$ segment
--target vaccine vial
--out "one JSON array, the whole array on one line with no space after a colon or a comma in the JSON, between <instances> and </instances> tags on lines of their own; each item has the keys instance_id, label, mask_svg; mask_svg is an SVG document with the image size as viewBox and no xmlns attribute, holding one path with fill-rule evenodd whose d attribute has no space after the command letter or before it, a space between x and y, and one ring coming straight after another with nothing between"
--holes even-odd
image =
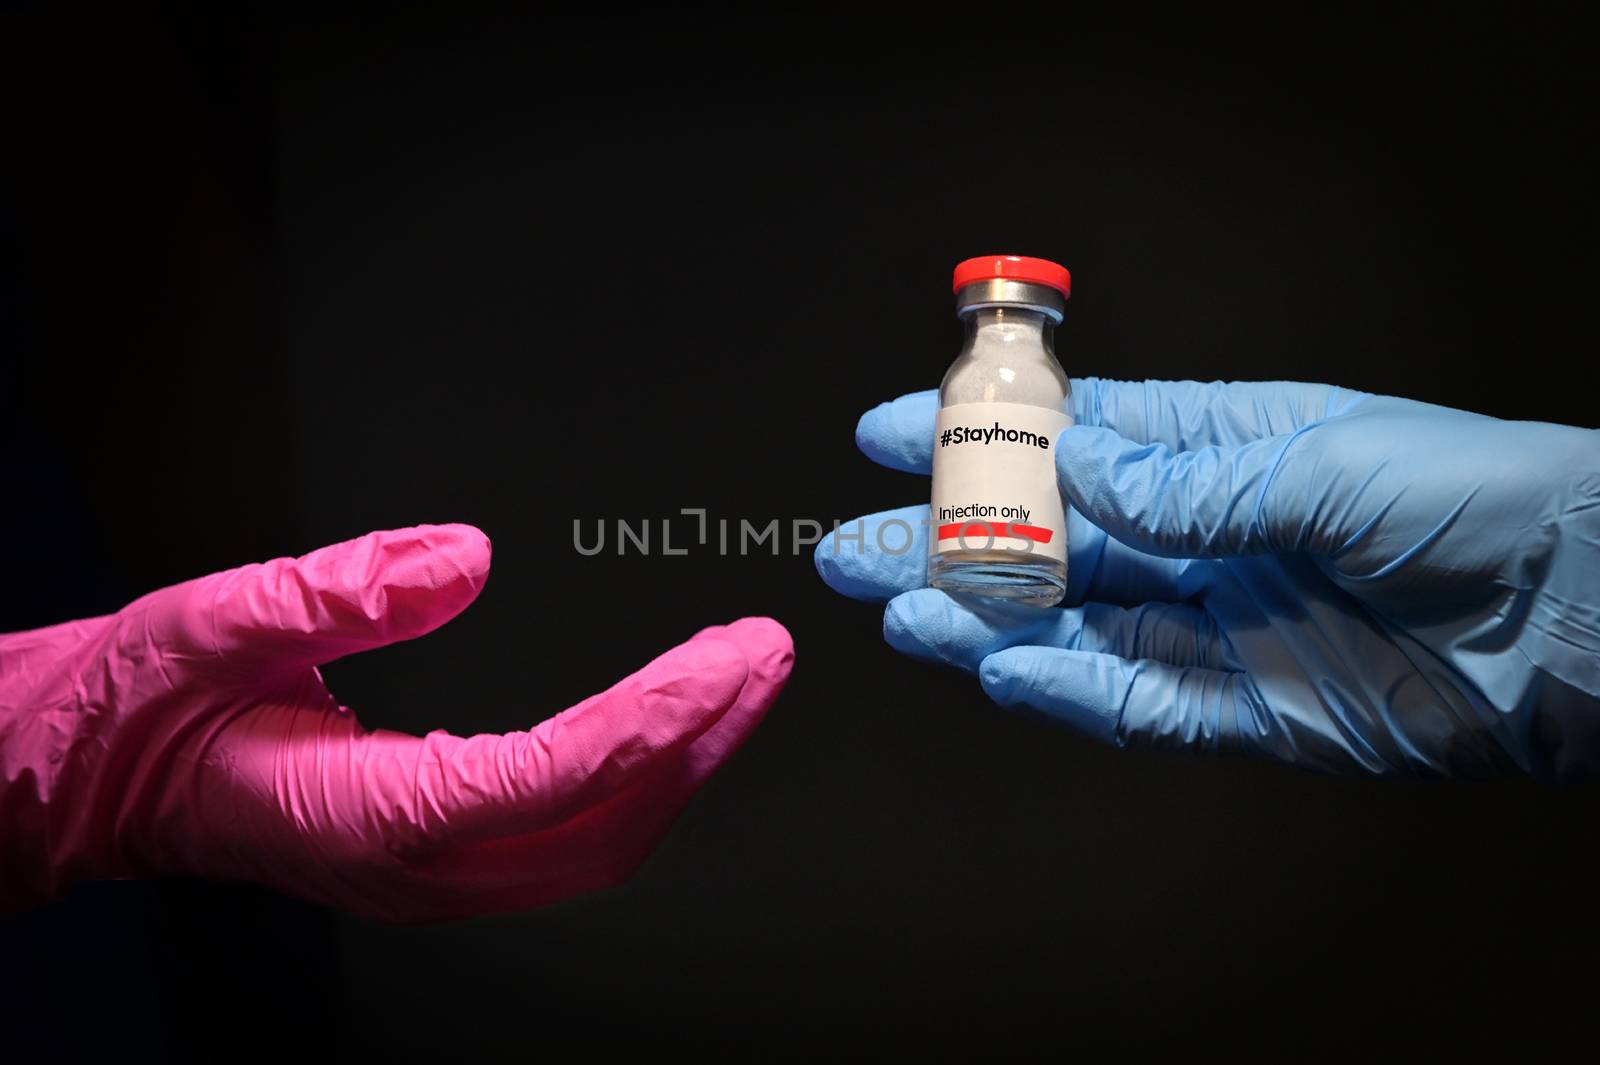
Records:
<instances>
[{"instance_id":1,"label":"vaccine vial","mask_svg":"<svg viewBox=\"0 0 1600 1065\"><path fill-rule=\"evenodd\" d=\"M943 379L935 431L930 536L929 582L932 587L1040 607L1054 606L1064 595L1067 577L1067 526L1055 468L1056 437L1070 424L1070 383L1053 351L1053 328L1062 320L1070 290L1070 272L1056 263L1036 258L998 255L968 259L955 267L953 283L957 314L965 326L965 344Z\"/></svg>"}]
</instances>

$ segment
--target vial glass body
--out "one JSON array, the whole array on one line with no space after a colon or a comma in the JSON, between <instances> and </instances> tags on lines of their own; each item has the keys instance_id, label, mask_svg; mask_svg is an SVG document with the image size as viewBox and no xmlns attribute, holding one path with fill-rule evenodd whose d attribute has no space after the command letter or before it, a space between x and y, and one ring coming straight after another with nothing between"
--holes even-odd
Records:
<instances>
[{"instance_id":1,"label":"vial glass body","mask_svg":"<svg viewBox=\"0 0 1600 1065\"><path fill-rule=\"evenodd\" d=\"M929 582L932 587L1043 607L1057 604L1064 594L1067 576L1065 512L1054 477L1054 438L1070 421L1070 383L1053 350L1053 330L1064 308L1059 296L1038 286L994 281L975 293L963 288L957 305L967 331L964 346L940 385L940 426L935 441L934 502L930 528Z\"/></svg>"}]
</instances>

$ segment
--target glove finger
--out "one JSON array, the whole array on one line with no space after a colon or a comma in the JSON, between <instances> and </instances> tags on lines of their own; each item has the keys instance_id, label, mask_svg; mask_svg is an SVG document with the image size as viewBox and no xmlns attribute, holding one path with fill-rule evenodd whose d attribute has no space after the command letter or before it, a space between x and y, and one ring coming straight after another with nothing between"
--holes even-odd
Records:
<instances>
[{"instance_id":1,"label":"glove finger","mask_svg":"<svg viewBox=\"0 0 1600 1065\"><path fill-rule=\"evenodd\" d=\"M873 461L896 470L927 475L931 474L935 418L939 407L938 390L926 390L901 396L869 410L858 421L855 436L858 448Z\"/></svg>"},{"instance_id":2,"label":"glove finger","mask_svg":"<svg viewBox=\"0 0 1600 1065\"><path fill-rule=\"evenodd\" d=\"M525 732L459 738L440 731L430 734L410 756L409 767L374 762L366 786L393 815L390 837L423 850L528 833L557 824L630 785L656 761L685 747L732 707L749 681L749 660L739 643L704 632L665 653L623 681Z\"/></svg>"},{"instance_id":3,"label":"glove finger","mask_svg":"<svg viewBox=\"0 0 1600 1065\"><path fill-rule=\"evenodd\" d=\"M929 504L924 503L866 515L827 533L814 549L814 564L823 581L839 593L858 600L880 603L905 590L927 586Z\"/></svg>"},{"instance_id":4,"label":"glove finger","mask_svg":"<svg viewBox=\"0 0 1600 1065\"><path fill-rule=\"evenodd\" d=\"M1128 608L1092 601L1079 608L1079 631L1076 643L1055 645L1068 649L1109 654L1132 660L1149 659L1175 666L1227 671L1236 671L1242 668L1212 616L1202 609L1184 604L1155 602Z\"/></svg>"},{"instance_id":5,"label":"glove finger","mask_svg":"<svg viewBox=\"0 0 1600 1065\"><path fill-rule=\"evenodd\" d=\"M1091 601L1131 606L1152 602L1175 602L1188 598L1196 590L1188 586L1193 560L1159 557L1133 548L1109 536L1075 509L1068 507L1069 561L1068 585L1062 605L1076 605Z\"/></svg>"},{"instance_id":6,"label":"glove finger","mask_svg":"<svg viewBox=\"0 0 1600 1065\"><path fill-rule=\"evenodd\" d=\"M868 515L843 524L823 537L814 550L814 564L825 583L841 594L867 602L884 602L904 592L927 586L928 536L928 505L920 504ZM1188 564L1183 560L1157 558L1108 539L1104 532L1072 510L1068 514L1069 560L1066 602L1077 603L1087 598L1131 604L1181 597L1179 582Z\"/></svg>"},{"instance_id":7,"label":"glove finger","mask_svg":"<svg viewBox=\"0 0 1600 1065\"><path fill-rule=\"evenodd\" d=\"M984 660L1004 648L1038 646L1111 654L1130 659L1153 658L1173 665L1233 669L1233 658L1213 620L1201 610L1178 604L1152 603L1129 610L1103 603L1086 603L1082 607L1046 611L989 600L951 595L930 588L899 595L887 605L884 622L885 639L892 647L912 657L976 672Z\"/></svg>"},{"instance_id":8,"label":"glove finger","mask_svg":"<svg viewBox=\"0 0 1600 1065\"><path fill-rule=\"evenodd\" d=\"M1137 444L1105 429L1072 426L1060 435L1056 462L1062 488L1072 505L1111 536L1143 552L1174 558L1216 558L1299 550L1315 540L1326 540L1333 523L1348 523L1349 514L1323 512L1320 493L1331 481L1326 472L1299 468L1302 455L1315 467L1316 454L1303 442L1318 430L1310 427L1288 436L1265 438L1234 448L1211 447L1179 453L1162 444Z\"/></svg>"},{"instance_id":9,"label":"glove finger","mask_svg":"<svg viewBox=\"0 0 1600 1065\"><path fill-rule=\"evenodd\" d=\"M1264 716L1264 708L1248 677L1242 673L1174 666L1151 660L1131 660L1114 655L1043 647L1015 647L990 655L980 665L979 676L985 692L1001 706L1028 709L1068 725L1096 739L1118 746L1135 744L1209 752L1240 745L1241 722L1251 723ZM1262 730L1246 728L1244 734Z\"/></svg>"},{"instance_id":10,"label":"glove finger","mask_svg":"<svg viewBox=\"0 0 1600 1065\"><path fill-rule=\"evenodd\" d=\"M749 667L748 677L732 709L719 724L689 746L678 766L678 773L687 775L695 789L736 752L763 718L786 684L793 668L794 652L792 637L777 620L764 617L750 617L704 630L701 635L728 641L744 650Z\"/></svg>"},{"instance_id":11,"label":"glove finger","mask_svg":"<svg viewBox=\"0 0 1600 1065\"><path fill-rule=\"evenodd\" d=\"M440 854L421 871L437 897L430 918L532 908L621 883L636 871L707 779L746 742L780 693L793 666L793 648L788 633L772 619L748 618L699 634L740 648L748 664L747 677L732 706L692 742L656 760L625 788L563 822L536 833L478 843Z\"/></svg>"},{"instance_id":12,"label":"glove finger","mask_svg":"<svg viewBox=\"0 0 1600 1065\"><path fill-rule=\"evenodd\" d=\"M283 558L216 574L151 594L129 606L123 615L139 627L139 638L155 638L167 665L204 671L212 678L232 676L256 682L264 670L287 671L322 664L342 656L423 635L455 617L475 599L487 579L491 553L489 539L473 526L456 524L376 532L296 558Z\"/></svg>"},{"instance_id":13,"label":"glove finger","mask_svg":"<svg viewBox=\"0 0 1600 1065\"><path fill-rule=\"evenodd\" d=\"M1210 446L1236 446L1264 437L1285 434L1348 409L1368 395L1328 385L1287 382L1120 381L1097 378L1073 378L1071 412L1076 424L1106 428L1138 443L1161 443L1179 452ZM934 427L939 404L937 389L904 395L871 409L860 418L856 430L857 445L872 460L896 470L924 474L931 473Z\"/></svg>"},{"instance_id":14,"label":"glove finger","mask_svg":"<svg viewBox=\"0 0 1600 1065\"><path fill-rule=\"evenodd\" d=\"M1145 444L1162 444L1175 451L1190 451L1208 447L1235 447L1263 438L1287 434L1349 409L1369 394L1322 384L1280 381L1267 382L1127 381L1087 378L1072 380L1075 423L1110 429L1126 439Z\"/></svg>"}]
</instances>

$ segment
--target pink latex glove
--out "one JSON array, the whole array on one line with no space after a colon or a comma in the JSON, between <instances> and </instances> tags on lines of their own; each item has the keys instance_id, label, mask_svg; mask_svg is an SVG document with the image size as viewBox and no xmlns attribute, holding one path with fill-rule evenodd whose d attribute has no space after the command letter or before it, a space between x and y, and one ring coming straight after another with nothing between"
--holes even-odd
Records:
<instances>
[{"instance_id":1,"label":"pink latex glove","mask_svg":"<svg viewBox=\"0 0 1600 1065\"><path fill-rule=\"evenodd\" d=\"M113 615L0 637L0 903L14 906L51 897L79 878L177 874L252 881L356 913L389 920L428 920L543 904L622 881L641 863L694 792L747 739L783 686L792 665L792 640L776 621L753 617L701 632L611 688L525 732L460 738L439 730L423 738L365 729L326 690L316 666L351 653L423 635L455 616L475 599L489 572L490 544L475 527L450 525L381 532L311 553L220 573L150 594Z\"/></svg>"}]
</instances>

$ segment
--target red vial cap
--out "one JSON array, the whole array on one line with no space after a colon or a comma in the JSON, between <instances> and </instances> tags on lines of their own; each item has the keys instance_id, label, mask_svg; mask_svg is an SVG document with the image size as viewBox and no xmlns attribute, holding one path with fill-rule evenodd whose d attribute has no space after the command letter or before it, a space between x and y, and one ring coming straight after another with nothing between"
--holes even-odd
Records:
<instances>
[{"instance_id":1,"label":"red vial cap","mask_svg":"<svg viewBox=\"0 0 1600 1065\"><path fill-rule=\"evenodd\" d=\"M1045 285L1056 289L1066 298L1070 298L1070 273L1065 267L1045 259L1010 255L989 255L968 259L957 265L954 271L952 291L958 291L966 285L976 282L995 279L1005 279Z\"/></svg>"}]
</instances>

